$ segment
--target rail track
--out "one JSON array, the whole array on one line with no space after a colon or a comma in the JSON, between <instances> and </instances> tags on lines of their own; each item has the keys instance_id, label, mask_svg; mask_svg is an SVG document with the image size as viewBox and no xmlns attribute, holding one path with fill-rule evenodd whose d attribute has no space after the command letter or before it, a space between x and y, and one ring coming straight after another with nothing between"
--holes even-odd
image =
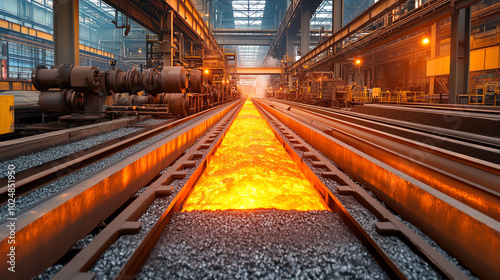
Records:
<instances>
[{"instance_id":1,"label":"rail track","mask_svg":"<svg viewBox=\"0 0 500 280\"><path fill-rule=\"evenodd\" d=\"M142 231L140 217L147 214L154 201L165 196L171 196L168 207L152 226L147 226L148 230L142 233L139 242L135 245L136 249L128 255L120 256L125 260L112 275L107 275L119 279L130 278L140 273L144 264L168 225L174 213L181 210L184 201L220 144L228 128L233 121L239 109L239 107L227 115L171 166L151 183L145 191L137 198L78 254L56 274L54 279L89 278L96 276L93 271L95 264L106 250L123 234L138 234ZM397 234L408 246L424 259L443 277L457 279L467 279L462 271L444 257L368 193L321 154L259 105L260 112L276 130L275 133L300 168L319 191L330 209L341 216L343 220L374 256L389 277L403 279L409 278L395 256L391 256L353 216L336 196L353 196L380 220L373 225L381 236L392 236ZM333 180L336 186L330 189L324 184L325 180Z\"/></svg>"},{"instance_id":2,"label":"rail track","mask_svg":"<svg viewBox=\"0 0 500 280\"><path fill-rule=\"evenodd\" d=\"M372 191L392 209L417 226L434 239L444 248L470 268L482 267L474 272L487 278L499 274L493 260L500 260L498 249L491 248L500 245L499 198L500 166L496 163L465 155L411 139L414 135L404 127L395 126L389 127L383 123L374 123L371 116L362 118L348 114L321 109L311 109L311 106L278 102L271 100L259 100L267 110L296 132L309 143L336 163L345 172ZM499 153L498 149L485 147L494 157ZM434 134L427 134L427 140L435 139ZM468 141L463 141L462 148L471 145ZM400 132L406 137L401 137Z\"/></svg>"},{"instance_id":3,"label":"rail track","mask_svg":"<svg viewBox=\"0 0 500 280\"><path fill-rule=\"evenodd\" d=\"M16 181L16 202L23 197L17 194L31 191L22 189L27 186L33 190L47 182L75 172L100 160L112 157L131 148L131 153L121 155L111 166L99 166L81 179L41 200L32 203L23 210L16 209L14 212L17 225L16 232L16 241L20 245L16 257L24 261L18 263L19 273L15 275L21 279L34 276L33 271L41 272L60 258L79 239L83 237L131 198L135 192L154 178L158 173L181 155L185 149L192 145L199 135L205 131L236 105L232 103L219 106L187 118L139 131L124 138L115 140L110 146L101 145L68 158L37 168L38 174L30 174L34 170L23 172L29 176ZM9 229L0 231L0 251L7 252L9 247L8 241ZM43 254L46 258L40 259L36 254ZM7 220L3 219L2 224L8 224ZM7 272L6 268L2 267L2 273ZM33 237L33 231L40 233ZM134 149L138 143L140 148Z\"/></svg>"},{"instance_id":4,"label":"rail track","mask_svg":"<svg viewBox=\"0 0 500 280\"><path fill-rule=\"evenodd\" d=\"M16 173L16 196L21 196L44 186L63 177L76 172L92 164L148 139L211 111L213 108L200 113L179 119L175 118L169 119L161 123L153 125L146 125L140 130L122 137L105 142L92 147L49 162L21 171ZM0 187L0 206L4 205L8 202L9 194L7 184L7 177L0 178L0 185L5 187Z\"/></svg>"},{"instance_id":5,"label":"rail track","mask_svg":"<svg viewBox=\"0 0 500 280\"><path fill-rule=\"evenodd\" d=\"M288 101L280 100L279 103L285 104L290 107L281 107L293 112L296 110L312 113L318 116L324 116L354 124L358 124L402 137L420 142L437 147L498 164L500 164L500 138L466 132L454 129L438 127L383 117L342 110L328 108ZM416 106L419 108L429 108L436 109L442 107L432 106ZM500 118L500 110L494 110L496 117ZM452 110L448 105L442 108ZM461 111L460 107L452 111ZM415 106L410 107L415 109Z\"/></svg>"},{"instance_id":6,"label":"rail track","mask_svg":"<svg viewBox=\"0 0 500 280\"><path fill-rule=\"evenodd\" d=\"M389 277L404 279L413 277L401 260L400 249L432 268L434 275L445 278L466 279L472 275L464 269L410 227L401 217L417 226L454 257L480 277L489 278L498 274L500 224L494 210L482 208L467 200L463 203L455 193L435 188L451 182L467 183L471 189L460 189L466 195L476 184L483 187L474 189L478 198L481 194L485 202L495 198L495 185L480 185L496 178L484 176L479 180L471 181L466 172L477 172L473 168L498 176L496 164L471 157L461 158L454 152L435 147L422 147L422 143L411 139L407 128L404 136L394 136L396 129L385 123L376 128L389 127L372 134L373 119L368 127L361 127L361 120L346 121L348 114L332 120L336 112L318 109L311 106L298 106L265 100L253 100L295 162L319 192L330 209L341 217L343 222L370 253ZM162 240L168 240L178 224L172 220L182 208L183 204L220 144L242 105L239 101L215 109L202 118L133 157L128 158L42 203L29 212L20 213L19 224L23 224L16 237L24 247L19 257L29 264L18 277L25 278L39 274L56 262L76 242L87 235L100 222L129 200L124 209L77 254L55 274L54 279L77 279L105 278L128 279L144 274L154 255L165 250L158 247ZM461 173L465 178L456 178L450 168L445 171L438 169L454 161L460 161L453 168L472 168ZM126 252L121 251L118 258L113 259L113 266L104 273L101 267L117 248L127 248ZM411 152L428 153L422 158L437 157L441 159L420 163L402 152ZM433 185L417 176L419 171L444 182ZM6 230L1 232L0 252L6 250ZM50 253L46 260L37 259L40 252ZM40 234L35 240L29 236L34 229ZM369 223L359 217L374 216ZM383 204L366 190L374 192ZM359 213L358 204L367 212ZM407 164L405 171L398 170ZM192 240L197 235L189 235Z\"/></svg>"}]
</instances>

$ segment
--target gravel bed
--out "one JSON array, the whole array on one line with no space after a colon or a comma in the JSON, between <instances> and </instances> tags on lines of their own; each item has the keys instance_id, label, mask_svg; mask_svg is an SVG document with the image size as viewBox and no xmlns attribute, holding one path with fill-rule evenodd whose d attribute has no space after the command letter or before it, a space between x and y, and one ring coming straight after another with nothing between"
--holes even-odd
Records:
<instances>
[{"instance_id":1,"label":"gravel bed","mask_svg":"<svg viewBox=\"0 0 500 280\"><path fill-rule=\"evenodd\" d=\"M139 221L143 222L139 234L121 235L95 263L89 272L94 272L97 276L93 279L110 279L115 277L126 262L156 222L161 215L168 207L177 194L182 188L196 169L196 167L193 167L182 170L187 172L187 176L183 179L175 179L169 184L174 187L172 193L167 197L161 198L157 198L152 205L148 208L147 212L142 215ZM223 134L221 134L211 143L210 148L198 151L203 152L204 156L196 159L196 166L198 166L211 148ZM145 191L148 187L145 187L138 191L136 195L139 195ZM171 166L160 172L162 174L171 168L176 163L174 162ZM190 150L190 147L186 152Z\"/></svg>"},{"instance_id":2,"label":"gravel bed","mask_svg":"<svg viewBox=\"0 0 500 280\"><path fill-rule=\"evenodd\" d=\"M154 125L165 122L168 120L166 119L150 119L146 120L135 123L135 125Z\"/></svg>"},{"instance_id":3,"label":"gravel bed","mask_svg":"<svg viewBox=\"0 0 500 280\"><path fill-rule=\"evenodd\" d=\"M140 232L136 234L122 235L107 249L95 263L89 272L94 272L97 276L93 279L111 279L115 277L137 247L167 208L188 179L184 179L182 180L173 180L171 184L174 188L172 194L166 197L157 198L144 214L140 217L139 221L143 222ZM194 172L196 168L186 169L188 175L187 178ZM140 193L144 192L147 187L140 190Z\"/></svg>"},{"instance_id":4,"label":"gravel bed","mask_svg":"<svg viewBox=\"0 0 500 280\"><path fill-rule=\"evenodd\" d=\"M45 280L51 279L57 272L62 269L63 265L59 264L53 266L48 268L46 271L41 274L37 276L32 278L32 279Z\"/></svg>"},{"instance_id":5,"label":"gravel bed","mask_svg":"<svg viewBox=\"0 0 500 280\"><path fill-rule=\"evenodd\" d=\"M119 152L113 155L62 178L23 196L16 197L16 207L18 215L33 205L82 180L115 164L119 161L127 157L176 132L186 127L204 116L200 116L177 126L167 131L157 135L133 146ZM3 223L8 214L8 209L7 205L0 207L0 223Z\"/></svg>"},{"instance_id":6,"label":"gravel bed","mask_svg":"<svg viewBox=\"0 0 500 280\"><path fill-rule=\"evenodd\" d=\"M143 128L136 128L130 127L128 128L122 128L106 133L90 137L89 138L72 143L50 148L46 150L17 157L6 161L0 162L0 170L7 170L8 165L13 164L16 168L14 169L18 172L58 159L62 158L105 142L128 135ZM0 177L1 178L6 176L8 172L1 172Z\"/></svg>"},{"instance_id":7,"label":"gravel bed","mask_svg":"<svg viewBox=\"0 0 500 280\"><path fill-rule=\"evenodd\" d=\"M442 279L441 275L423 259L402 241L397 236L384 236L377 233L374 226L378 219L367 209L352 196L348 195L339 195L336 187L337 183L333 180L328 178L324 178L320 176L321 172L326 170L322 168L313 167L311 158L303 158L304 162L308 165L327 187L339 200L353 217L388 254L402 270L409 279ZM467 269L462 266L456 259L452 257L441 248L429 237L423 233L419 229L403 219L389 208L389 209L396 217L402 221L433 247L467 276L471 279L479 279ZM374 198L387 208L384 202L379 200L374 193L368 190L363 185L357 184L367 191ZM283 136L283 134L278 130L283 139L290 145L289 139ZM303 151L299 149L294 150L302 157ZM328 158L318 151L322 155L328 160ZM330 160L330 162L336 166L336 164Z\"/></svg>"},{"instance_id":8,"label":"gravel bed","mask_svg":"<svg viewBox=\"0 0 500 280\"><path fill-rule=\"evenodd\" d=\"M208 211L178 212L173 215L171 221L137 277L139 279L296 279L384 279L388 278L369 253L349 231L337 214L327 211L313 211L307 212L270 209L266 210L237 211L231 210L210 212Z\"/></svg>"}]
</instances>

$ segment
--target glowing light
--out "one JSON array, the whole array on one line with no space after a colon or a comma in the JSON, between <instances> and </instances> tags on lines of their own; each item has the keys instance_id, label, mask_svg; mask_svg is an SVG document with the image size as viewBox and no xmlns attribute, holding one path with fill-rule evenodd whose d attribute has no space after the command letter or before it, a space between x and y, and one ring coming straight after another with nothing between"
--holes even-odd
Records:
<instances>
[{"instance_id":1,"label":"glowing light","mask_svg":"<svg viewBox=\"0 0 500 280\"><path fill-rule=\"evenodd\" d=\"M204 71L205 74L208 74L209 72L208 68L207 70L206 68Z\"/></svg>"},{"instance_id":2,"label":"glowing light","mask_svg":"<svg viewBox=\"0 0 500 280\"><path fill-rule=\"evenodd\" d=\"M354 62L358 65L361 64L361 60L359 59L358 59Z\"/></svg>"},{"instance_id":3,"label":"glowing light","mask_svg":"<svg viewBox=\"0 0 500 280\"><path fill-rule=\"evenodd\" d=\"M183 206L183 211L204 210L249 209L274 209L307 211L312 210L329 210L319 193L305 177L293 161L264 119L250 101L246 101L243 108L228 131L221 144Z\"/></svg>"},{"instance_id":4,"label":"glowing light","mask_svg":"<svg viewBox=\"0 0 500 280\"><path fill-rule=\"evenodd\" d=\"M422 41L423 44L427 44L431 41L427 38L424 38Z\"/></svg>"}]
</instances>

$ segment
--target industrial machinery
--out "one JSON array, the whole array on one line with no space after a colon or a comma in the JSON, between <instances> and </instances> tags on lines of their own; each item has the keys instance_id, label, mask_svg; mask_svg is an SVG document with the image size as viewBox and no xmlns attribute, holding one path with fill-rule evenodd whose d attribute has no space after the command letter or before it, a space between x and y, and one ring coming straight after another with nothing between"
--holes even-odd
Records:
<instances>
[{"instance_id":1,"label":"industrial machinery","mask_svg":"<svg viewBox=\"0 0 500 280\"><path fill-rule=\"evenodd\" d=\"M85 66L61 65L49 69L42 66L35 68L32 73L32 81L35 88L40 91L39 101L40 109L47 114L62 114L83 113L83 117L98 117L108 113L121 113L154 114L186 116L204 110L236 96L228 94L222 95L218 92L226 92L225 87L215 86L210 75L205 75L201 69L187 69L182 66L163 67L160 71L153 68L147 69L142 73L135 69L131 69L125 72L119 69L115 69L101 72L94 66Z\"/></svg>"}]
</instances>

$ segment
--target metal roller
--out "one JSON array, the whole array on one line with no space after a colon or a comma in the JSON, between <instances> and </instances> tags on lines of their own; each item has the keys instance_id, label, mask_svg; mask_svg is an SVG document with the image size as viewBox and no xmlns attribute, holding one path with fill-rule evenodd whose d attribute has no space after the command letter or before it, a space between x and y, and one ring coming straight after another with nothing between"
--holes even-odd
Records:
<instances>
[{"instance_id":1,"label":"metal roller","mask_svg":"<svg viewBox=\"0 0 500 280\"><path fill-rule=\"evenodd\" d=\"M122 93L127 91L126 82L126 74L121 69L117 69L115 70L108 70L106 73L106 85L108 89L116 93Z\"/></svg>"},{"instance_id":2,"label":"metal roller","mask_svg":"<svg viewBox=\"0 0 500 280\"><path fill-rule=\"evenodd\" d=\"M100 84L100 72L95 66L83 66L61 65L56 68L48 69L44 67L36 67L32 72L32 82L36 89L42 91L46 91L52 88L68 89L70 88L78 92L83 93L94 94L98 92Z\"/></svg>"},{"instance_id":3,"label":"metal roller","mask_svg":"<svg viewBox=\"0 0 500 280\"><path fill-rule=\"evenodd\" d=\"M202 85L202 80L203 78L202 71L194 69L195 70L191 70L189 82L190 80L191 91L194 93L202 93L203 88Z\"/></svg>"},{"instance_id":4,"label":"metal roller","mask_svg":"<svg viewBox=\"0 0 500 280\"><path fill-rule=\"evenodd\" d=\"M169 111L170 114L178 115L183 116L187 116L189 113L189 99L186 93L163 93L163 104L168 103Z\"/></svg>"},{"instance_id":5,"label":"metal roller","mask_svg":"<svg viewBox=\"0 0 500 280\"><path fill-rule=\"evenodd\" d=\"M154 95L161 92L160 90L159 79L159 75L158 70L157 70L153 68L148 68L150 69L145 70L144 74L142 74L142 81L144 89L147 93Z\"/></svg>"},{"instance_id":6,"label":"metal roller","mask_svg":"<svg viewBox=\"0 0 500 280\"><path fill-rule=\"evenodd\" d=\"M142 86L141 75L137 69L129 69L126 73L125 84L126 82L126 92L129 92L130 94L134 94L138 91L142 90Z\"/></svg>"},{"instance_id":7,"label":"metal roller","mask_svg":"<svg viewBox=\"0 0 500 280\"><path fill-rule=\"evenodd\" d=\"M185 93L188 86L188 80L186 77L186 72L184 66L173 66L171 67L165 67L161 72L161 77L160 81L161 87L160 86L161 92L170 93Z\"/></svg>"},{"instance_id":8,"label":"metal roller","mask_svg":"<svg viewBox=\"0 0 500 280\"><path fill-rule=\"evenodd\" d=\"M83 109L83 94L77 93L71 89L62 89L64 90L41 91L39 97L38 103L41 111L47 114L64 114L82 111Z\"/></svg>"},{"instance_id":9,"label":"metal roller","mask_svg":"<svg viewBox=\"0 0 500 280\"><path fill-rule=\"evenodd\" d=\"M78 92L87 93L89 94L98 93L99 88L100 84L100 73L96 66L74 66L71 71L70 78L71 88Z\"/></svg>"},{"instance_id":10,"label":"metal roller","mask_svg":"<svg viewBox=\"0 0 500 280\"><path fill-rule=\"evenodd\" d=\"M153 98L153 96L134 96L136 97L133 102L133 105L136 106L141 106L145 104L150 104Z\"/></svg>"},{"instance_id":11,"label":"metal roller","mask_svg":"<svg viewBox=\"0 0 500 280\"><path fill-rule=\"evenodd\" d=\"M133 96L123 96L125 97L120 97L118 100L117 105L120 106L132 106L132 103L133 101L131 97Z\"/></svg>"},{"instance_id":12,"label":"metal roller","mask_svg":"<svg viewBox=\"0 0 500 280\"><path fill-rule=\"evenodd\" d=\"M70 65L61 65L56 68L48 69L43 66L38 66L32 70L32 83L35 88L40 91L44 91L48 90L52 88L70 88L71 86L70 74L74 66Z\"/></svg>"}]
</instances>

